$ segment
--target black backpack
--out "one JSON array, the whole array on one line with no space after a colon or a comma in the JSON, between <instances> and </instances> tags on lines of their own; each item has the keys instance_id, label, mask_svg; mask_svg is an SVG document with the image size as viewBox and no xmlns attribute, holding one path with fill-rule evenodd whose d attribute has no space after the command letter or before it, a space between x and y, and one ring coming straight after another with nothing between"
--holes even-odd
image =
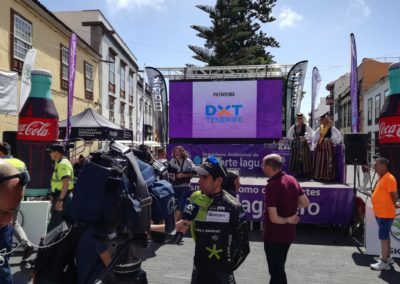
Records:
<instances>
[{"instance_id":1,"label":"black backpack","mask_svg":"<svg viewBox=\"0 0 400 284\"><path fill-rule=\"evenodd\" d=\"M41 246L48 246L44 248L39 248L36 258L34 262L33 279L33 284L71 284L76 283L77 273L74 256L74 248L77 241L84 230L84 227L76 225L77 226L71 226L63 223L49 233L46 236L40 243Z\"/></svg>"},{"instance_id":2,"label":"black backpack","mask_svg":"<svg viewBox=\"0 0 400 284\"><path fill-rule=\"evenodd\" d=\"M145 182L140 171L137 159L132 152L122 153L113 151L105 153L103 152L92 153L92 158L84 167L81 172L74 189L74 195L67 212L67 218L73 221L77 221L87 223L104 231L108 231L117 227L119 232L128 230L137 233L141 233L148 232L150 228L151 213L150 209L151 199Z\"/></svg>"}]
</instances>

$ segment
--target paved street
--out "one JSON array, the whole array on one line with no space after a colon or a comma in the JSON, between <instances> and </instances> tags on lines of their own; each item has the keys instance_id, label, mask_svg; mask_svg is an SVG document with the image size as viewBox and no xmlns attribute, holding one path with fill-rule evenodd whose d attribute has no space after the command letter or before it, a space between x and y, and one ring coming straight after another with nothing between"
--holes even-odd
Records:
<instances>
[{"instance_id":1,"label":"paved street","mask_svg":"<svg viewBox=\"0 0 400 284\"><path fill-rule=\"evenodd\" d=\"M287 264L288 283L349 283L353 284L400 283L400 266L396 263L393 270L381 272L373 271L368 267L373 258L364 254L364 249L357 248L351 239L343 235L339 239L337 245L332 243L340 229L327 226L303 225L299 227L297 242L290 248ZM165 245L156 252L156 257L149 258L143 263L143 267L147 274L149 284L165 284L169 283L186 284L190 282L194 244L190 238L184 238L184 246ZM237 283L242 284L268 283L267 265L259 232L251 232L251 252L244 264L240 267L236 274ZM27 282L30 271L26 270L21 271L17 263L21 258L16 256L12 258L12 267L16 284L22 284ZM400 264L400 258L395 261Z\"/></svg>"},{"instance_id":2,"label":"paved street","mask_svg":"<svg viewBox=\"0 0 400 284\"><path fill-rule=\"evenodd\" d=\"M287 264L288 283L350 283L355 284L360 283L400 283L400 266L396 264L393 270L382 272L372 271L369 267L373 257L362 254L364 250L359 250L353 243L350 238L341 237L336 245L332 243L339 230L324 226L304 225L299 228L298 241L290 248ZM183 247L164 246L157 251L157 257L149 259L142 265L148 274L149 283L189 283L194 249L194 242L187 237ZM267 266L262 243L259 232L252 232L251 252L244 264L240 267L236 274L237 283L242 284L268 283Z\"/></svg>"}]
</instances>

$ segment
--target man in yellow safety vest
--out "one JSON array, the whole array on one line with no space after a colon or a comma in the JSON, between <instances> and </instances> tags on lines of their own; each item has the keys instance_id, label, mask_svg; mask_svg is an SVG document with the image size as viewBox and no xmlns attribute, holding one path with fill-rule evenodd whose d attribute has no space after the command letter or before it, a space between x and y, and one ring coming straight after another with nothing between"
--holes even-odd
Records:
<instances>
[{"instance_id":1,"label":"man in yellow safety vest","mask_svg":"<svg viewBox=\"0 0 400 284\"><path fill-rule=\"evenodd\" d=\"M63 215L71 200L72 196L72 191L74 187L74 171L72 166L69 160L64 156L66 152L64 145L58 144L53 144L48 150L51 158L55 163L55 167L53 173L51 181L51 201L52 199L51 216L50 221L47 228L47 232L49 232L56 227L61 224Z\"/></svg>"}]
</instances>

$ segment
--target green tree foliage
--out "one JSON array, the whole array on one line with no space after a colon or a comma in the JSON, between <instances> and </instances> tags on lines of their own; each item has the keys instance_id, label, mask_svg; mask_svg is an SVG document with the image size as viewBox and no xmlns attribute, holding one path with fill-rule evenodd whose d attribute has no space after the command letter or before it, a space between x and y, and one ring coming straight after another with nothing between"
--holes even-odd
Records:
<instances>
[{"instance_id":1,"label":"green tree foliage","mask_svg":"<svg viewBox=\"0 0 400 284\"><path fill-rule=\"evenodd\" d=\"M254 65L274 63L272 55L266 49L269 47L279 47L279 43L272 37L268 37L266 33L260 29L262 24L274 21L275 19L271 14L272 10L277 0L217 0L215 7L206 5L197 5L196 7L209 14L212 23L212 27L193 25L192 28L197 31L197 36L205 39L204 47L188 45L195 54L193 58L206 63L210 66Z\"/></svg>"}]
</instances>

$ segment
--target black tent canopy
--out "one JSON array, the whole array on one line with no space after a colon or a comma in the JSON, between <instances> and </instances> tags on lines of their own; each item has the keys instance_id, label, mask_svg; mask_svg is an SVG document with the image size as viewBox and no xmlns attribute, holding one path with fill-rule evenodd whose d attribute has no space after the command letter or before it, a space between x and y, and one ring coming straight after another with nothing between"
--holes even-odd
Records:
<instances>
[{"instance_id":1,"label":"black tent canopy","mask_svg":"<svg viewBox=\"0 0 400 284\"><path fill-rule=\"evenodd\" d=\"M91 140L95 139L102 140L133 140L133 131L129 129L123 128L116 124L108 120L90 108L89 108L84 111L76 115L71 118L71 133L70 138L80 138L86 140ZM63 139L65 136L67 124L67 120L63 120L59 122L59 127L60 133L59 138Z\"/></svg>"}]
</instances>

